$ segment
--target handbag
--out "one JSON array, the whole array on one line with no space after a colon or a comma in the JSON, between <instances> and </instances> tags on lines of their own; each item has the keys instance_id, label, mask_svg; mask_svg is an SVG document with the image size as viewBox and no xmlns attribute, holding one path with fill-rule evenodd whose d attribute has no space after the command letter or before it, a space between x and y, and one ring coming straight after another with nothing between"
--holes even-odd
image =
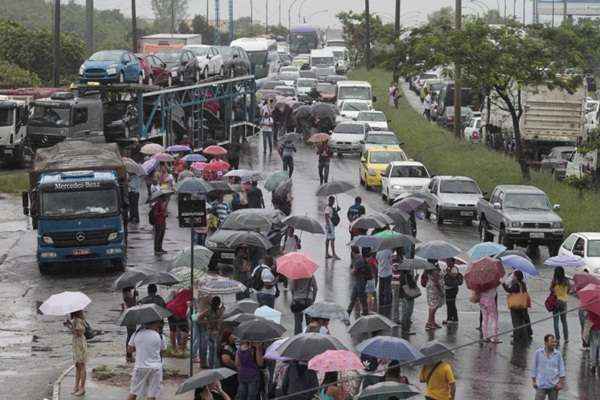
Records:
<instances>
[{"instance_id":1,"label":"handbag","mask_svg":"<svg viewBox=\"0 0 600 400\"><path fill-rule=\"evenodd\" d=\"M508 308L512 310L520 310L527 309L530 302L528 293L524 292L517 293L511 293L507 298Z\"/></svg>"},{"instance_id":2,"label":"handbag","mask_svg":"<svg viewBox=\"0 0 600 400\"><path fill-rule=\"evenodd\" d=\"M404 284L403 286L402 284L402 291L404 292L405 296L411 299L417 298L417 297L421 296L421 292L420 290L417 286L413 287L409 286L408 284Z\"/></svg>"},{"instance_id":3,"label":"handbag","mask_svg":"<svg viewBox=\"0 0 600 400\"><path fill-rule=\"evenodd\" d=\"M553 291L548 296L545 301L545 306L547 310L547 311L552 312L556 309L557 305L557 299Z\"/></svg>"}]
</instances>

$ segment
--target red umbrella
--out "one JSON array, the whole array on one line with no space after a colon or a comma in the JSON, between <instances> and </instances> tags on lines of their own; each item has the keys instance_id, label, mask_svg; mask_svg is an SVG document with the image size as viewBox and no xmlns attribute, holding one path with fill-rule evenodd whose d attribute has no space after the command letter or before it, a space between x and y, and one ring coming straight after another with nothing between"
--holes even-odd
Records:
<instances>
[{"instance_id":1,"label":"red umbrella","mask_svg":"<svg viewBox=\"0 0 600 400\"><path fill-rule=\"evenodd\" d=\"M221 146L215 145L211 145L203 149L203 153L207 155L218 156L222 156L227 154L227 150Z\"/></svg>"},{"instance_id":2,"label":"red umbrella","mask_svg":"<svg viewBox=\"0 0 600 400\"><path fill-rule=\"evenodd\" d=\"M487 291L500 285L500 281L505 273L504 268L501 261L490 257L484 257L470 264L464 276L467 288L479 292Z\"/></svg>"},{"instance_id":3,"label":"red umbrella","mask_svg":"<svg viewBox=\"0 0 600 400\"><path fill-rule=\"evenodd\" d=\"M577 292L579 298L582 306L588 311L600 316L600 285L594 284L589 284Z\"/></svg>"},{"instance_id":4,"label":"red umbrella","mask_svg":"<svg viewBox=\"0 0 600 400\"><path fill-rule=\"evenodd\" d=\"M203 170L208 166L208 163L198 161L191 164L191 168L193 169L202 171Z\"/></svg>"},{"instance_id":5,"label":"red umbrella","mask_svg":"<svg viewBox=\"0 0 600 400\"><path fill-rule=\"evenodd\" d=\"M230 168L230 164L227 162L223 160L217 160L215 159L208 163L206 167L207 170L212 171L222 171L220 172L228 171Z\"/></svg>"},{"instance_id":6,"label":"red umbrella","mask_svg":"<svg viewBox=\"0 0 600 400\"><path fill-rule=\"evenodd\" d=\"M305 255L298 252L292 252L277 258L277 272L291 279L297 279L310 278L314 273L318 267L315 262Z\"/></svg>"},{"instance_id":7,"label":"red umbrella","mask_svg":"<svg viewBox=\"0 0 600 400\"><path fill-rule=\"evenodd\" d=\"M588 273L575 273L572 278L574 282L575 290L578 291L582 289L589 284L591 284L600 285L600 278L597 277Z\"/></svg>"}]
</instances>

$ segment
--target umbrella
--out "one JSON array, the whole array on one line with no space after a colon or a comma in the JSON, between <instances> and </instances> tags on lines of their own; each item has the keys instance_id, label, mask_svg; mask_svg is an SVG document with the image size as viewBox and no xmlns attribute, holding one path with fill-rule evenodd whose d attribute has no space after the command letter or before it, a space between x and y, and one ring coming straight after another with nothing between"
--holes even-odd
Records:
<instances>
[{"instance_id":1,"label":"umbrella","mask_svg":"<svg viewBox=\"0 0 600 400\"><path fill-rule=\"evenodd\" d=\"M321 373L342 371L357 370L365 369L359 357L353 352L346 350L329 350L312 358L308 364L308 368Z\"/></svg>"},{"instance_id":2,"label":"umbrella","mask_svg":"<svg viewBox=\"0 0 600 400\"><path fill-rule=\"evenodd\" d=\"M579 272L581 273L575 273L572 278L574 282L574 286L576 291L580 290L589 284L600 285L600 278L597 277L589 273Z\"/></svg>"},{"instance_id":3,"label":"umbrella","mask_svg":"<svg viewBox=\"0 0 600 400\"><path fill-rule=\"evenodd\" d=\"M427 259L442 260L455 257L462 252L458 247L444 241L434 240L435 241L430 241L423 244L418 247L416 255L423 258Z\"/></svg>"},{"instance_id":4,"label":"umbrella","mask_svg":"<svg viewBox=\"0 0 600 400\"><path fill-rule=\"evenodd\" d=\"M534 264L529 260L520 256L516 255L509 255L501 258L500 259L504 267L506 267L514 269L530 275L535 276L540 275L536 268Z\"/></svg>"},{"instance_id":5,"label":"umbrella","mask_svg":"<svg viewBox=\"0 0 600 400\"><path fill-rule=\"evenodd\" d=\"M472 263L468 266L464 276L467 288L479 292L483 292L496 287L500 284L500 281L505 274L502 262L499 260L489 257L484 257Z\"/></svg>"},{"instance_id":6,"label":"umbrella","mask_svg":"<svg viewBox=\"0 0 600 400\"><path fill-rule=\"evenodd\" d=\"M245 181L255 181L262 180L263 178L260 172L250 170L242 169L235 169L228 172L223 176L227 178L230 177L237 177Z\"/></svg>"},{"instance_id":7,"label":"umbrella","mask_svg":"<svg viewBox=\"0 0 600 400\"><path fill-rule=\"evenodd\" d=\"M208 164L208 163L201 161L196 161L191 164L191 168L198 171L203 171L206 167Z\"/></svg>"},{"instance_id":8,"label":"umbrella","mask_svg":"<svg viewBox=\"0 0 600 400\"><path fill-rule=\"evenodd\" d=\"M577 294L580 300L582 307L588 311L597 315L600 315L600 285L594 284L588 284L582 289L577 292Z\"/></svg>"},{"instance_id":9,"label":"umbrella","mask_svg":"<svg viewBox=\"0 0 600 400\"><path fill-rule=\"evenodd\" d=\"M144 145L140 148L140 153L147 155L152 155L164 152L164 147L158 144L154 143L148 143Z\"/></svg>"},{"instance_id":10,"label":"umbrella","mask_svg":"<svg viewBox=\"0 0 600 400\"><path fill-rule=\"evenodd\" d=\"M260 306L256 301L249 299L244 299L236 302L233 309L226 314L232 316L236 314L246 313L253 314L255 310Z\"/></svg>"},{"instance_id":11,"label":"umbrella","mask_svg":"<svg viewBox=\"0 0 600 400\"><path fill-rule=\"evenodd\" d=\"M166 152L170 153L174 153L191 152L192 150L189 146L183 145L171 145L166 148Z\"/></svg>"},{"instance_id":12,"label":"umbrella","mask_svg":"<svg viewBox=\"0 0 600 400\"><path fill-rule=\"evenodd\" d=\"M207 155L216 156L222 156L227 154L227 150L221 146L216 145L212 145L205 148L204 148L202 152Z\"/></svg>"},{"instance_id":13,"label":"umbrella","mask_svg":"<svg viewBox=\"0 0 600 400\"><path fill-rule=\"evenodd\" d=\"M532 262L531 258L529 257L525 251L517 249L513 250L506 250L494 256L494 258L495 258L499 259L509 255L516 255L526 259Z\"/></svg>"},{"instance_id":14,"label":"umbrella","mask_svg":"<svg viewBox=\"0 0 600 400\"><path fill-rule=\"evenodd\" d=\"M395 360L401 362L407 362L414 361L423 357L423 354L415 348L407 341L403 339L390 336L376 336L366 340L357 345L357 350L362 354L382 359L386 359Z\"/></svg>"},{"instance_id":15,"label":"umbrella","mask_svg":"<svg viewBox=\"0 0 600 400\"><path fill-rule=\"evenodd\" d=\"M171 312L168 310L155 304L141 304L143 305L134 306L127 309L122 313L118 321L119 326L129 326L129 327L143 324L160 321L170 316Z\"/></svg>"},{"instance_id":16,"label":"umbrella","mask_svg":"<svg viewBox=\"0 0 600 400\"><path fill-rule=\"evenodd\" d=\"M308 140L310 142L315 143L319 143L328 142L330 139L330 135L326 133L314 133L316 134L312 134Z\"/></svg>"},{"instance_id":17,"label":"umbrella","mask_svg":"<svg viewBox=\"0 0 600 400\"><path fill-rule=\"evenodd\" d=\"M44 315L61 316L67 315L71 313L85 309L91 302L90 298L82 292L77 292L65 291L51 296L39 307L39 311Z\"/></svg>"},{"instance_id":18,"label":"umbrella","mask_svg":"<svg viewBox=\"0 0 600 400\"><path fill-rule=\"evenodd\" d=\"M194 265L195 271L198 267L203 270L207 270L211 259L214 252L203 246L199 245L194 245ZM172 267L191 267L191 247L187 247L180 252L172 261Z\"/></svg>"},{"instance_id":19,"label":"umbrella","mask_svg":"<svg viewBox=\"0 0 600 400\"><path fill-rule=\"evenodd\" d=\"M264 184L264 188L269 191L271 191L271 192L275 190L279 184L288 179L289 179L289 175L288 172L284 171L280 171L270 175L266 180Z\"/></svg>"},{"instance_id":20,"label":"umbrella","mask_svg":"<svg viewBox=\"0 0 600 400\"><path fill-rule=\"evenodd\" d=\"M175 161L174 157L171 155L167 153L158 153L154 155L153 154L152 158L160 162L171 162Z\"/></svg>"},{"instance_id":21,"label":"umbrella","mask_svg":"<svg viewBox=\"0 0 600 400\"><path fill-rule=\"evenodd\" d=\"M398 208L391 207L382 212L393 220L395 225L404 224L408 224L410 221L410 215L404 211Z\"/></svg>"},{"instance_id":22,"label":"umbrella","mask_svg":"<svg viewBox=\"0 0 600 400\"><path fill-rule=\"evenodd\" d=\"M444 344L435 340L425 343L419 350L424 356L420 361L419 359L419 364L432 364L450 358L454 355L450 348Z\"/></svg>"},{"instance_id":23,"label":"umbrella","mask_svg":"<svg viewBox=\"0 0 600 400\"><path fill-rule=\"evenodd\" d=\"M179 193L188 194L205 195L214 190L213 186L208 182L203 179L195 177L189 177L179 181L176 186L176 191Z\"/></svg>"},{"instance_id":24,"label":"umbrella","mask_svg":"<svg viewBox=\"0 0 600 400\"><path fill-rule=\"evenodd\" d=\"M270 219L263 215L255 213L248 212L245 210L237 210L228 215L223 222L220 228L222 229L235 230L247 230L267 232L271 229L272 223Z\"/></svg>"},{"instance_id":25,"label":"umbrella","mask_svg":"<svg viewBox=\"0 0 600 400\"><path fill-rule=\"evenodd\" d=\"M367 215L364 215L360 217L353 221L351 225L351 229L362 229L366 230L371 229L378 229L386 227L391 224L393 224L393 220L389 217L383 214L371 214Z\"/></svg>"},{"instance_id":26,"label":"umbrella","mask_svg":"<svg viewBox=\"0 0 600 400\"><path fill-rule=\"evenodd\" d=\"M216 278L212 279L207 279L199 285L198 291L210 295L218 295L233 294L243 292L247 289L245 285L235 280L226 278Z\"/></svg>"},{"instance_id":27,"label":"umbrella","mask_svg":"<svg viewBox=\"0 0 600 400\"><path fill-rule=\"evenodd\" d=\"M263 319L264 321L264 318L260 317L257 316L252 313L236 313L238 314L228 316L224 320L224 322L234 326L237 326L242 323L249 321L259 319Z\"/></svg>"},{"instance_id":28,"label":"umbrella","mask_svg":"<svg viewBox=\"0 0 600 400\"><path fill-rule=\"evenodd\" d=\"M256 318L243 322L233 330L233 335L241 341L262 342L270 341L279 338L284 334L286 330L283 326L272 321Z\"/></svg>"},{"instance_id":29,"label":"umbrella","mask_svg":"<svg viewBox=\"0 0 600 400\"><path fill-rule=\"evenodd\" d=\"M189 154L183 157L182 160L187 163L204 162L208 161L207 160L203 155L194 153L195 154Z\"/></svg>"},{"instance_id":30,"label":"umbrella","mask_svg":"<svg viewBox=\"0 0 600 400\"><path fill-rule=\"evenodd\" d=\"M331 302L324 301L322 302L316 302L304 310L305 314L313 318L317 318L326 319L330 320L335 319L344 321L349 319L348 314L345 309L341 306L335 303Z\"/></svg>"},{"instance_id":31,"label":"umbrella","mask_svg":"<svg viewBox=\"0 0 600 400\"><path fill-rule=\"evenodd\" d=\"M395 208L399 208L399 209L408 213L413 212L427 205L424 199L413 197L408 197L397 202L392 206Z\"/></svg>"},{"instance_id":32,"label":"umbrella","mask_svg":"<svg viewBox=\"0 0 600 400\"><path fill-rule=\"evenodd\" d=\"M328 350L348 350L344 344L337 338L331 335L325 335L318 333L301 333L285 340L275 351L281 356L300 361L308 361L314 357Z\"/></svg>"},{"instance_id":33,"label":"umbrella","mask_svg":"<svg viewBox=\"0 0 600 400\"><path fill-rule=\"evenodd\" d=\"M132 175L143 176L147 175L145 169L139 164L130 158L126 157L122 157L122 159L125 165L127 173L128 173Z\"/></svg>"},{"instance_id":34,"label":"umbrella","mask_svg":"<svg viewBox=\"0 0 600 400\"><path fill-rule=\"evenodd\" d=\"M397 267L400 270L408 270L412 271L417 270L432 270L436 268L433 264L429 263L426 259L420 257L416 257L412 259L404 259L402 263Z\"/></svg>"},{"instance_id":35,"label":"umbrella","mask_svg":"<svg viewBox=\"0 0 600 400\"><path fill-rule=\"evenodd\" d=\"M362 248L370 248L374 252L379 251L385 239L371 235L360 235L354 237L350 244L350 245L355 246Z\"/></svg>"},{"instance_id":36,"label":"umbrella","mask_svg":"<svg viewBox=\"0 0 600 400\"><path fill-rule=\"evenodd\" d=\"M229 236L225 243L229 248L236 248L242 246L254 247L261 248L266 250L271 248L272 244L262 235L259 233L251 231L239 231Z\"/></svg>"},{"instance_id":37,"label":"umbrella","mask_svg":"<svg viewBox=\"0 0 600 400\"><path fill-rule=\"evenodd\" d=\"M191 278L191 268L183 266L172 269L170 272L178 279L179 283L172 285L170 289L181 289L190 288ZM201 270L199 271L195 269L194 274L194 282L198 282L205 278L206 272Z\"/></svg>"},{"instance_id":38,"label":"umbrella","mask_svg":"<svg viewBox=\"0 0 600 400\"><path fill-rule=\"evenodd\" d=\"M194 177L195 177L194 172L188 169L184 170L178 174L178 180L181 181L182 181L187 178Z\"/></svg>"},{"instance_id":39,"label":"umbrella","mask_svg":"<svg viewBox=\"0 0 600 400\"><path fill-rule=\"evenodd\" d=\"M299 133L295 132L289 132L285 134L284 134L282 138L281 138L284 142L289 141L296 141L300 139L301 137Z\"/></svg>"},{"instance_id":40,"label":"umbrella","mask_svg":"<svg viewBox=\"0 0 600 400\"><path fill-rule=\"evenodd\" d=\"M504 251L507 250L504 245L492 242L483 242L475 245L468 250L467 255L473 260L474 260L488 256L491 257Z\"/></svg>"},{"instance_id":41,"label":"umbrella","mask_svg":"<svg viewBox=\"0 0 600 400\"><path fill-rule=\"evenodd\" d=\"M163 271L159 271L153 273L138 283L138 286L142 286L151 284L164 285L172 285L180 282L176 276L169 272Z\"/></svg>"},{"instance_id":42,"label":"umbrella","mask_svg":"<svg viewBox=\"0 0 600 400\"><path fill-rule=\"evenodd\" d=\"M277 340L267 347L264 354L264 358L269 360L278 361L287 361L292 360L289 358L280 356L277 352L277 348L283 344L288 338L282 338Z\"/></svg>"},{"instance_id":43,"label":"umbrella","mask_svg":"<svg viewBox=\"0 0 600 400\"><path fill-rule=\"evenodd\" d=\"M550 267L571 267L576 268L585 266L585 261L582 257L574 255L559 255L554 257L548 258L543 264Z\"/></svg>"},{"instance_id":44,"label":"umbrella","mask_svg":"<svg viewBox=\"0 0 600 400\"><path fill-rule=\"evenodd\" d=\"M169 191L165 191L160 190L153 192L150 197L150 202L153 202L159 199L160 197L169 196L173 194L173 192Z\"/></svg>"},{"instance_id":45,"label":"umbrella","mask_svg":"<svg viewBox=\"0 0 600 400\"><path fill-rule=\"evenodd\" d=\"M394 201L397 202L407 198L414 198L426 200L435 200L435 196L433 196L430 192L426 191L421 191L423 192L404 192L395 197Z\"/></svg>"},{"instance_id":46,"label":"umbrella","mask_svg":"<svg viewBox=\"0 0 600 400\"><path fill-rule=\"evenodd\" d=\"M228 368L218 368L216 369L205 369L190 377L178 386L176 393L176 395L185 393L203 387L220 380L226 379L236 374L237 372Z\"/></svg>"},{"instance_id":47,"label":"umbrella","mask_svg":"<svg viewBox=\"0 0 600 400\"><path fill-rule=\"evenodd\" d=\"M215 181L210 181L211 186L213 187L213 191L217 191L225 193L233 193L233 191L229 184L227 182L220 180L213 180Z\"/></svg>"},{"instance_id":48,"label":"umbrella","mask_svg":"<svg viewBox=\"0 0 600 400\"><path fill-rule=\"evenodd\" d=\"M277 272L285 276L290 279L297 279L310 278L318 268L318 266L314 261L304 254L297 252L291 252L277 258Z\"/></svg>"},{"instance_id":49,"label":"umbrella","mask_svg":"<svg viewBox=\"0 0 600 400\"><path fill-rule=\"evenodd\" d=\"M381 249L395 249L395 248L411 246L419 241L412 236L393 231L388 230L377 233L373 236L383 239Z\"/></svg>"},{"instance_id":50,"label":"umbrella","mask_svg":"<svg viewBox=\"0 0 600 400\"><path fill-rule=\"evenodd\" d=\"M317 191L317 196L326 196L339 194L353 189L356 187L351 184L344 181L332 181L321 186Z\"/></svg>"},{"instance_id":51,"label":"umbrella","mask_svg":"<svg viewBox=\"0 0 600 400\"><path fill-rule=\"evenodd\" d=\"M114 281L113 288L116 290L121 290L125 288L129 288L136 287L139 282L140 282L152 273L152 271L139 267L135 268L129 268L121 275Z\"/></svg>"},{"instance_id":52,"label":"umbrella","mask_svg":"<svg viewBox=\"0 0 600 400\"><path fill-rule=\"evenodd\" d=\"M222 172L228 171L231 167L229 163L223 160L217 159L212 159L205 168L207 171Z\"/></svg>"},{"instance_id":53,"label":"umbrella","mask_svg":"<svg viewBox=\"0 0 600 400\"><path fill-rule=\"evenodd\" d=\"M272 197L279 198L285 198L292 188L292 180L290 179L286 179L286 180L279 184L273 192Z\"/></svg>"},{"instance_id":54,"label":"umbrella","mask_svg":"<svg viewBox=\"0 0 600 400\"><path fill-rule=\"evenodd\" d=\"M276 323L279 324L281 323L281 319L282 313L268 306L264 305L254 310L254 315Z\"/></svg>"},{"instance_id":55,"label":"umbrella","mask_svg":"<svg viewBox=\"0 0 600 400\"><path fill-rule=\"evenodd\" d=\"M310 233L319 234L324 234L325 231L321 223L314 218L307 216L293 215L283 220L283 224L290 226L298 230L305 231Z\"/></svg>"},{"instance_id":56,"label":"umbrella","mask_svg":"<svg viewBox=\"0 0 600 400\"><path fill-rule=\"evenodd\" d=\"M386 381L371 385L370 385L363 389L356 397L357 400L376 400L407 399L421 394L418 388L412 385L400 383L392 381Z\"/></svg>"},{"instance_id":57,"label":"umbrella","mask_svg":"<svg viewBox=\"0 0 600 400\"><path fill-rule=\"evenodd\" d=\"M350 326L349 331L350 335L354 336L358 336L362 334L369 334L380 331L391 330L397 325L394 322L383 316L379 314L371 314L369 315L360 317Z\"/></svg>"},{"instance_id":58,"label":"umbrella","mask_svg":"<svg viewBox=\"0 0 600 400\"><path fill-rule=\"evenodd\" d=\"M149 159L142 164L142 167L145 173L145 175L150 175L156 169L159 164L159 161L155 159Z\"/></svg>"}]
</instances>

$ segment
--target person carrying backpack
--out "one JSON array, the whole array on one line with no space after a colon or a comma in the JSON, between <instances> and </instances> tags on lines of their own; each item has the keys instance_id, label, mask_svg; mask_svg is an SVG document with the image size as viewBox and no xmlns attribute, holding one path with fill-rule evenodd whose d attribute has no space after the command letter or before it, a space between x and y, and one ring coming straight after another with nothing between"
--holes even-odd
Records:
<instances>
[{"instance_id":1,"label":"person carrying backpack","mask_svg":"<svg viewBox=\"0 0 600 400\"><path fill-rule=\"evenodd\" d=\"M347 217L351 225L356 219L366 214L366 210L362 203L362 199L359 195L355 199L355 203L351 206L349 208L347 212ZM360 229L354 229L350 228L350 234L351 240L356 236L362 233Z\"/></svg>"},{"instance_id":2,"label":"person carrying backpack","mask_svg":"<svg viewBox=\"0 0 600 400\"><path fill-rule=\"evenodd\" d=\"M274 308L275 299L278 293L277 283L273 269L274 261L272 257L267 255L263 259L261 264L254 269L251 276L252 288L256 291L258 303L262 306L265 305Z\"/></svg>"},{"instance_id":3,"label":"person carrying backpack","mask_svg":"<svg viewBox=\"0 0 600 400\"><path fill-rule=\"evenodd\" d=\"M370 248L366 247L361 249L360 256L355 257L352 264L352 272L354 279L354 285L351 296L351 300L347 310L349 316L352 312L358 299L361 302L362 314L367 316L369 312L368 307L366 285L367 287L367 281L373 279L371 269L366 260L371 252Z\"/></svg>"},{"instance_id":4,"label":"person carrying backpack","mask_svg":"<svg viewBox=\"0 0 600 400\"><path fill-rule=\"evenodd\" d=\"M340 210L339 206L335 205L335 196L329 196L328 201L328 205L325 209L324 213L325 217L326 232L325 251L326 255L325 256L326 259L331 258L338 260L340 259L337 255L335 251L335 227L339 224L340 220L339 212ZM332 255L329 254L329 248L331 248Z\"/></svg>"}]
</instances>

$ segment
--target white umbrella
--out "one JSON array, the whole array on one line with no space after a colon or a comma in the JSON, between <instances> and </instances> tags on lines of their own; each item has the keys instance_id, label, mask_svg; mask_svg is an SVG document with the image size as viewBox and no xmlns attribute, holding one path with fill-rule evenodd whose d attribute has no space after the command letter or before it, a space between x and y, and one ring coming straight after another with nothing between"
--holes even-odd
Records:
<instances>
[{"instance_id":1,"label":"white umbrella","mask_svg":"<svg viewBox=\"0 0 600 400\"><path fill-rule=\"evenodd\" d=\"M85 309L91 302L91 300L88 296L81 292L74 292L67 291L53 295L44 302L38 309L45 315L62 316Z\"/></svg>"},{"instance_id":2,"label":"white umbrella","mask_svg":"<svg viewBox=\"0 0 600 400\"><path fill-rule=\"evenodd\" d=\"M255 310L254 315L261 317L279 324L281 323L281 319L282 313L265 305L262 306Z\"/></svg>"}]
</instances>

